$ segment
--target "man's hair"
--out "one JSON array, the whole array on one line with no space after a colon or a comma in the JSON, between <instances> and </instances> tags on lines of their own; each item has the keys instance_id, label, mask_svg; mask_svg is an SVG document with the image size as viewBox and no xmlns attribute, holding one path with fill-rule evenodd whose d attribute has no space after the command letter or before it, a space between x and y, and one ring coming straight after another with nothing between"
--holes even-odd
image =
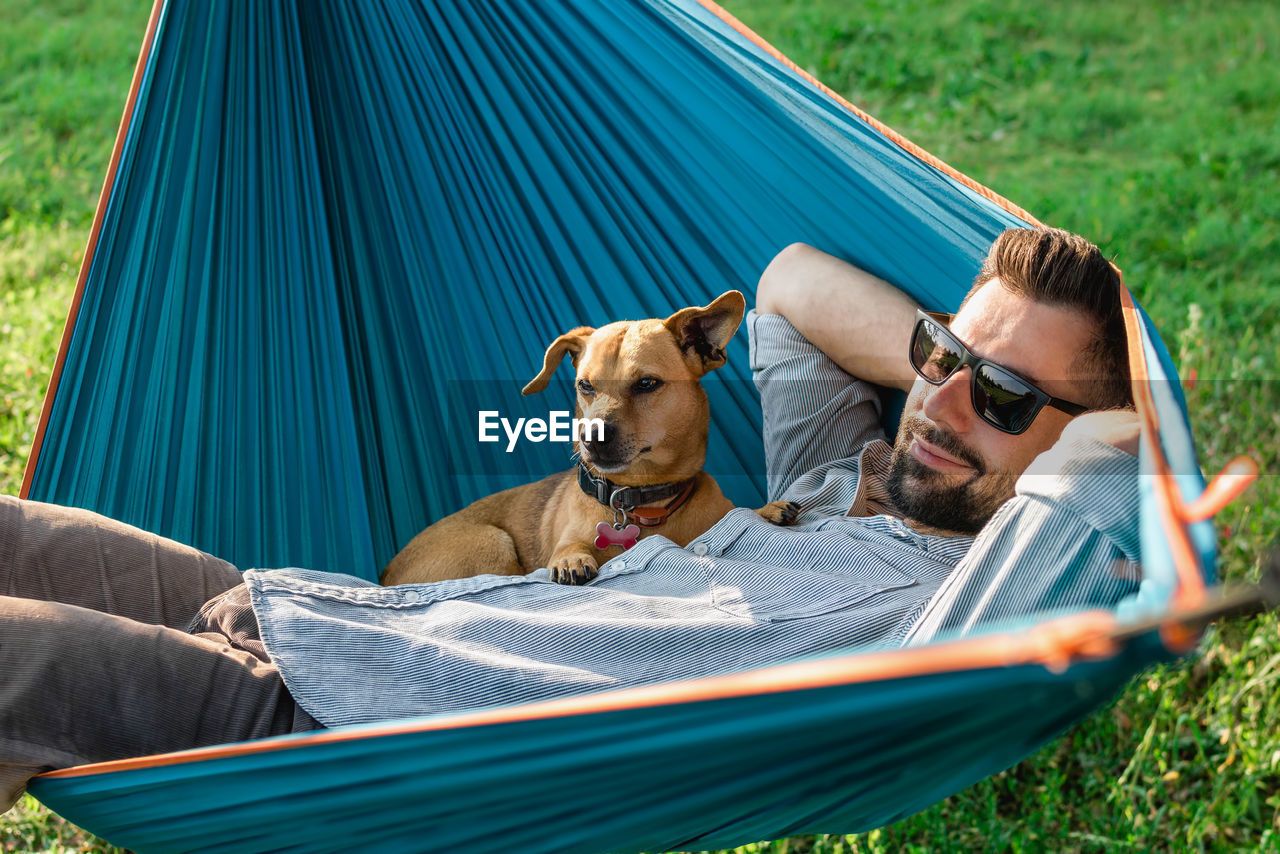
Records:
<instances>
[{"instance_id":1,"label":"man's hair","mask_svg":"<svg viewBox=\"0 0 1280 854\"><path fill-rule=\"evenodd\" d=\"M1094 321L1095 337L1077 359L1076 368L1080 375L1087 378L1090 391L1087 399L1076 402L1101 410L1133 407L1125 327L1121 307L1119 274L1096 246L1084 238L1063 230L1050 228L1012 228L1001 233L994 242L965 300L992 279L998 278L1005 289L1038 302L1076 309Z\"/></svg>"}]
</instances>

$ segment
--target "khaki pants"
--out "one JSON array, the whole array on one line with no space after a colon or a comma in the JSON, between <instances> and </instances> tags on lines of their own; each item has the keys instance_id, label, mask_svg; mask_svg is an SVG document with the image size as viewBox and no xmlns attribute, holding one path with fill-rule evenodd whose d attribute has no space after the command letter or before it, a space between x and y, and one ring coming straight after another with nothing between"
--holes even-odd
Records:
<instances>
[{"instance_id":1,"label":"khaki pants","mask_svg":"<svg viewBox=\"0 0 1280 854\"><path fill-rule=\"evenodd\" d=\"M31 775L66 766L245 740L320 728L293 700L261 644L238 571L230 564L198 551L89 512L0 496L0 813L17 801Z\"/></svg>"}]
</instances>

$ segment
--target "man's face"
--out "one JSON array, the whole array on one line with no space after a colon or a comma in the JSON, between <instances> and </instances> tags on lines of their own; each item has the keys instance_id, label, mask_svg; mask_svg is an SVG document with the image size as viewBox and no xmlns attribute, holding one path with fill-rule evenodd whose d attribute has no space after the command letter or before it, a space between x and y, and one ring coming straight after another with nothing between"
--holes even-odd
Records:
<instances>
[{"instance_id":1,"label":"man's face","mask_svg":"<svg viewBox=\"0 0 1280 854\"><path fill-rule=\"evenodd\" d=\"M894 448L888 488L899 509L910 519L941 530L975 533L1014 492L1014 483L1035 457L1052 446L1072 417L1054 407L1044 406L1024 434L1007 435L981 419L971 403L972 369L966 366L937 387L918 377L907 400ZM1053 396L1074 401L1086 400L1086 386L1077 373L1077 358L1092 339L1094 328L1089 318L1078 310L1039 303L1008 291L995 279L985 284L969 300L949 328L975 355L1005 366Z\"/></svg>"}]
</instances>

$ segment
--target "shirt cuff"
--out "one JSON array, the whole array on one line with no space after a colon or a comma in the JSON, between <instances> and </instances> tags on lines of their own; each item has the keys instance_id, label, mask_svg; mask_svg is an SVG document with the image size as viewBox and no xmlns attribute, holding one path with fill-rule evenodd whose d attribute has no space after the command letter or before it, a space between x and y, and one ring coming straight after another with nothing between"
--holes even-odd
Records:
<instances>
[{"instance_id":1,"label":"shirt cuff","mask_svg":"<svg viewBox=\"0 0 1280 854\"><path fill-rule=\"evenodd\" d=\"M1016 494L1047 501L1066 508L1086 521L1089 525L1107 536L1127 555L1135 559L1140 554L1139 533L1139 515L1140 499L1138 458L1095 438L1080 436L1065 443L1056 444L1036 458L1015 484Z\"/></svg>"},{"instance_id":2,"label":"shirt cuff","mask_svg":"<svg viewBox=\"0 0 1280 854\"><path fill-rule=\"evenodd\" d=\"M785 317L776 314L760 313L753 309L746 314L746 325L748 329L750 366L753 371L760 371L789 357L808 355L817 351L815 345L803 336Z\"/></svg>"}]
</instances>

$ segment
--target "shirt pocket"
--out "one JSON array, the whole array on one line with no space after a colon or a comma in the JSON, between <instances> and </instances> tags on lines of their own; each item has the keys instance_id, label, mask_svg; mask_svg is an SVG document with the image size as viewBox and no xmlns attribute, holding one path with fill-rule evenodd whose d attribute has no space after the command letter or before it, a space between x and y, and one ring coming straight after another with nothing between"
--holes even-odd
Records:
<instances>
[{"instance_id":1,"label":"shirt pocket","mask_svg":"<svg viewBox=\"0 0 1280 854\"><path fill-rule=\"evenodd\" d=\"M713 606L726 613L758 621L775 622L809 618L865 604L878 595L915 586L918 580L902 571L879 554L880 550L842 530L792 530L767 524L750 526L717 553L698 559L709 584Z\"/></svg>"}]
</instances>

